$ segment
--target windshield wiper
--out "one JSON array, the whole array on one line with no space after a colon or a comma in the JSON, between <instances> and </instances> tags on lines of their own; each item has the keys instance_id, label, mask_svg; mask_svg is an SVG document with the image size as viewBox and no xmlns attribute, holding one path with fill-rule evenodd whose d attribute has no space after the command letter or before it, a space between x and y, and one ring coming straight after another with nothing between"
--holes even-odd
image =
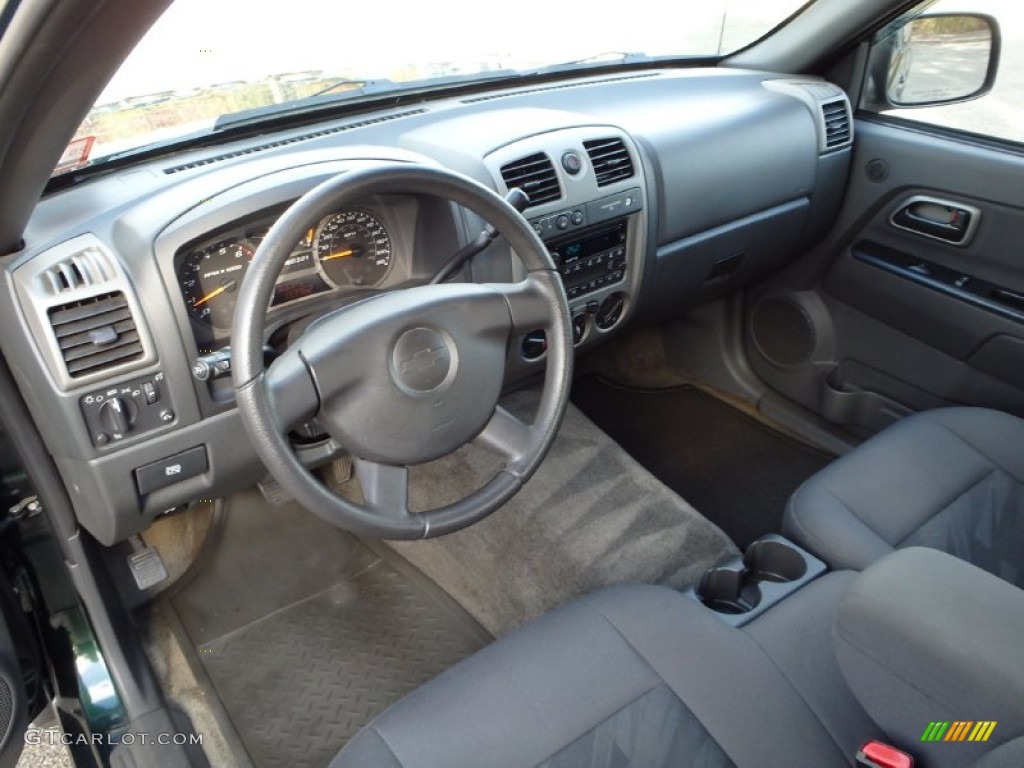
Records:
<instances>
[{"instance_id":1,"label":"windshield wiper","mask_svg":"<svg viewBox=\"0 0 1024 768\"><path fill-rule=\"evenodd\" d=\"M357 86L351 90L356 90L362 93L367 89L371 89L383 84L394 86L393 82L387 79L376 79L372 80L360 79L346 79L334 80L328 85L316 91L305 98L314 98L346 86Z\"/></svg>"},{"instance_id":2,"label":"windshield wiper","mask_svg":"<svg viewBox=\"0 0 1024 768\"><path fill-rule=\"evenodd\" d=\"M302 114L323 109L344 101L381 94L403 89L405 84L396 83L388 79L365 80L351 79L343 79L333 83L310 96L282 103L267 105L222 115L216 119L212 131L217 132L229 128L257 123L269 117ZM329 92L347 85L357 86L339 93L329 94Z\"/></svg>"},{"instance_id":3,"label":"windshield wiper","mask_svg":"<svg viewBox=\"0 0 1024 768\"><path fill-rule=\"evenodd\" d=\"M330 111L339 104L352 102L392 93L423 91L453 86L460 86L497 79L507 79L519 76L520 72L513 70L491 70L486 72L470 75L449 75L403 82L395 82L388 79L361 80L357 79L343 79L330 84L313 95L296 100L222 115L216 121L213 129L214 133L231 128L256 124L270 118L315 114L322 111ZM358 86L338 93L329 92L348 85Z\"/></svg>"}]
</instances>

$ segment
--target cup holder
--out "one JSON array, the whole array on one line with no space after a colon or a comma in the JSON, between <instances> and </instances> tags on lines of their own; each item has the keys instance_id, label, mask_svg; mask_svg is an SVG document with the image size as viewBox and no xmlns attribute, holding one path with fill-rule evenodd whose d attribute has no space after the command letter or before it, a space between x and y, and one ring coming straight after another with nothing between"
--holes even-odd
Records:
<instances>
[{"instance_id":1,"label":"cup holder","mask_svg":"<svg viewBox=\"0 0 1024 768\"><path fill-rule=\"evenodd\" d=\"M707 570L696 586L689 589L688 593L730 623L736 625L745 623L826 571L824 563L782 537L772 534L761 538L749 545L743 557L735 556Z\"/></svg>"},{"instance_id":2,"label":"cup holder","mask_svg":"<svg viewBox=\"0 0 1024 768\"><path fill-rule=\"evenodd\" d=\"M797 581L807 573L807 563L803 555L791 545L776 540L762 539L754 542L747 548L743 561L749 576L759 581L778 583Z\"/></svg>"},{"instance_id":3,"label":"cup holder","mask_svg":"<svg viewBox=\"0 0 1024 768\"><path fill-rule=\"evenodd\" d=\"M745 570L728 564L711 568L705 572L697 589L698 598L708 607L720 613L736 615L745 613L757 606L761 599L761 591L756 583L748 579Z\"/></svg>"}]
</instances>

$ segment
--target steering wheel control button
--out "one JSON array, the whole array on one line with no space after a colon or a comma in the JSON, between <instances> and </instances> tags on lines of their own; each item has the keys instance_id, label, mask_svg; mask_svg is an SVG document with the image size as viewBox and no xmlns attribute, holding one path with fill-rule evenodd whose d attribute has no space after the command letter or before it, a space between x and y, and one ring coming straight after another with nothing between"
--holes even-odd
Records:
<instances>
[{"instance_id":1,"label":"steering wheel control button","mask_svg":"<svg viewBox=\"0 0 1024 768\"><path fill-rule=\"evenodd\" d=\"M195 477L207 471L208 465L206 446L199 446L138 468L134 472L136 485L140 495L145 495L178 482Z\"/></svg>"},{"instance_id":2,"label":"steering wheel control button","mask_svg":"<svg viewBox=\"0 0 1024 768\"><path fill-rule=\"evenodd\" d=\"M583 164L580 155L575 151L571 150L563 153L561 160L562 165L565 171L571 175L576 175L582 170Z\"/></svg>"},{"instance_id":3,"label":"steering wheel control button","mask_svg":"<svg viewBox=\"0 0 1024 768\"><path fill-rule=\"evenodd\" d=\"M402 334L395 345L392 357L392 374L399 387L408 392L419 395L434 391L440 387L454 371L455 366L454 343L441 332L429 328L421 327L409 330Z\"/></svg>"}]
</instances>

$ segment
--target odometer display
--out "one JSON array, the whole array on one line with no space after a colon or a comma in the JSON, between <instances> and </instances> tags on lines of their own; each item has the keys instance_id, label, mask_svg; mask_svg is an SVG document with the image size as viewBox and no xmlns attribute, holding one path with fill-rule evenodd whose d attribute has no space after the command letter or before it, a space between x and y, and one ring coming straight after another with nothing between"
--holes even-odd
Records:
<instances>
[{"instance_id":1,"label":"odometer display","mask_svg":"<svg viewBox=\"0 0 1024 768\"><path fill-rule=\"evenodd\" d=\"M313 273L296 279L277 283L275 287L271 305L276 306L287 302L294 301L319 293L330 290L330 287L319 274Z\"/></svg>"},{"instance_id":2,"label":"odometer display","mask_svg":"<svg viewBox=\"0 0 1024 768\"><path fill-rule=\"evenodd\" d=\"M366 212L353 210L336 213L323 220L318 227L315 238L314 250L321 272L330 283L338 287L354 286L369 287L381 284L391 268L392 250L391 238L383 224L374 216Z\"/></svg>"}]
</instances>

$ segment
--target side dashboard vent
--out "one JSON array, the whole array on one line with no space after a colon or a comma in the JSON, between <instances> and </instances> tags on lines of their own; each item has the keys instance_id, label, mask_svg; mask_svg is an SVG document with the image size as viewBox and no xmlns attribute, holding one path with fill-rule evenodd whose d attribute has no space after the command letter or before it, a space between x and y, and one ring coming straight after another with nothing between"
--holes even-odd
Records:
<instances>
[{"instance_id":1,"label":"side dashboard vent","mask_svg":"<svg viewBox=\"0 0 1024 768\"><path fill-rule=\"evenodd\" d=\"M632 160L621 138L609 138L605 139L589 140L582 142L589 156L596 176L597 187L601 187L621 180L631 178L635 172Z\"/></svg>"},{"instance_id":2,"label":"side dashboard vent","mask_svg":"<svg viewBox=\"0 0 1024 768\"><path fill-rule=\"evenodd\" d=\"M50 308L47 313L68 374L72 378L78 378L142 358L144 349L128 303L123 293L119 291L103 294Z\"/></svg>"},{"instance_id":3,"label":"side dashboard vent","mask_svg":"<svg viewBox=\"0 0 1024 768\"><path fill-rule=\"evenodd\" d=\"M531 206L560 199L563 193L550 157L543 153L536 153L502 166L500 170L502 178L509 189L519 186L529 197Z\"/></svg>"},{"instance_id":4,"label":"side dashboard vent","mask_svg":"<svg viewBox=\"0 0 1024 768\"><path fill-rule=\"evenodd\" d=\"M54 296L103 283L115 278L116 273L106 254L96 248L88 248L60 262L41 273L40 277L45 293Z\"/></svg>"},{"instance_id":5,"label":"side dashboard vent","mask_svg":"<svg viewBox=\"0 0 1024 768\"><path fill-rule=\"evenodd\" d=\"M840 98L820 104L825 130L825 150L836 149L847 145L852 141L851 124L848 106L845 98Z\"/></svg>"}]
</instances>

